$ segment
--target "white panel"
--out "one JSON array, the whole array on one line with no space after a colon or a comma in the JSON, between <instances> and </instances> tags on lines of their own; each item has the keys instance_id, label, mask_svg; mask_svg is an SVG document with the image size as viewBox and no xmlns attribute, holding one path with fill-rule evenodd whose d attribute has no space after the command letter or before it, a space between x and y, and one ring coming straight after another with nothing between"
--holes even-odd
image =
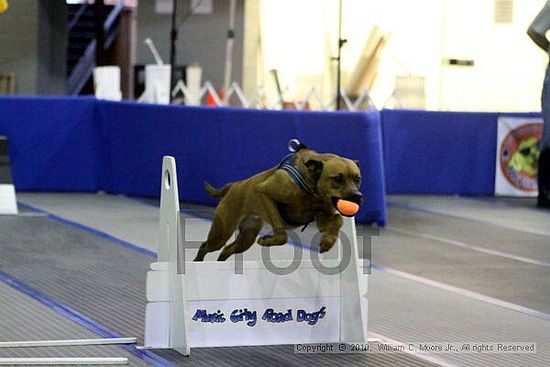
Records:
<instances>
[{"instance_id":1,"label":"white panel","mask_svg":"<svg viewBox=\"0 0 550 367\"><path fill-rule=\"evenodd\" d=\"M169 302L154 302L152 303L148 303L146 307L145 318L145 329L146 331L144 339L144 345L148 348L168 348L169 344Z\"/></svg>"},{"instance_id":2,"label":"white panel","mask_svg":"<svg viewBox=\"0 0 550 367\"><path fill-rule=\"evenodd\" d=\"M286 344L324 342L334 342L339 340L339 320L340 310L338 297L310 298L247 300L196 301L188 303L190 319L188 323L192 347ZM255 319L251 317L246 320L233 322L230 314L236 315L246 308L249 315L256 312ZM223 314L223 318L213 318L223 322L207 322L208 318L201 318L203 309L210 314ZM303 320L306 313L311 321ZM276 320L286 320L281 322L273 322ZM285 317L278 317L280 313ZM275 315L272 319L268 315Z\"/></svg>"},{"instance_id":3,"label":"white panel","mask_svg":"<svg viewBox=\"0 0 550 367\"><path fill-rule=\"evenodd\" d=\"M169 286L168 288L169 280L168 271L147 271L146 286L146 297L149 302L165 302L169 301Z\"/></svg>"},{"instance_id":4,"label":"white panel","mask_svg":"<svg viewBox=\"0 0 550 367\"><path fill-rule=\"evenodd\" d=\"M14 186L10 184L0 184L0 214L17 214L18 212L16 200L16 196Z\"/></svg>"},{"instance_id":5,"label":"white panel","mask_svg":"<svg viewBox=\"0 0 550 367\"><path fill-rule=\"evenodd\" d=\"M307 297L324 297L339 296L340 279L338 275L323 275L314 268L310 261L302 261L297 269L288 275L280 275L270 272L261 261L243 261L243 274L235 274L235 264L232 260L225 262L198 262L186 263L186 273L188 278L195 280L187 284L187 297L188 301L223 299L249 299L272 298ZM276 266L281 268L291 262L273 261ZM331 267L336 266L340 261L333 260L325 263L332 263Z\"/></svg>"}]
</instances>

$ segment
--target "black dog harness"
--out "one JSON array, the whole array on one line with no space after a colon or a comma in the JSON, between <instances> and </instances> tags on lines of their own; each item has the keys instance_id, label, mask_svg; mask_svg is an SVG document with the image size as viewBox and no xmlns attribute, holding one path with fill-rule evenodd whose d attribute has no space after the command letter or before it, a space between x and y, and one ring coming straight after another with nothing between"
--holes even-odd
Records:
<instances>
[{"instance_id":1,"label":"black dog harness","mask_svg":"<svg viewBox=\"0 0 550 367\"><path fill-rule=\"evenodd\" d=\"M308 194L313 196L313 193L309 187L308 187L306 179L302 171L296 163L296 157L294 152L288 155L279 163L278 168L288 173L295 183L300 189Z\"/></svg>"},{"instance_id":2,"label":"black dog harness","mask_svg":"<svg viewBox=\"0 0 550 367\"><path fill-rule=\"evenodd\" d=\"M307 184L307 181L302 171L296 163L296 157L295 153L292 153L283 158L283 159L276 168L286 172L291 178L298 187L304 192L312 196L314 195L312 191ZM304 231L309 224L314 221L314 217L310 219L304 223L298 223L290 219L287 214L285 209L285 205L278 202L277 207L279 213L282 219L288 224L292 226L297 227L302 225L304 226L301 231Z\"/></svg>"}]
</instances>

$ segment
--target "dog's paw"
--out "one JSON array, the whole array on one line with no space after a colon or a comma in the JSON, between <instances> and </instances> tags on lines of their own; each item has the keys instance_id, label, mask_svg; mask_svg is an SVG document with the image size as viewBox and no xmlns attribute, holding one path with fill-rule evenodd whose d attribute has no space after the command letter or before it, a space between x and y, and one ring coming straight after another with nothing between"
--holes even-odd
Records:
<instances>
[{"instance_id":1,"label":"dog's paw","mask_svg":"<svg viewBox=\"0 0 550 367\"><path fill-rule=\"evenodd\" d=\"M272 237L271 235L266 235L261 237L260 237L257 242L259 245L264 246L268 246L268 244Z\"/></svg>"},{"instance_id":2,"label":"dog's paw","mask_svg":"<svg viewBox=\"0 0 550 367\"><path fill-rule=\"evenodd\" d=\"M328 236L323 237L319 245L319 252L322 253L329 251L334 245L338 237L330 235Z\"/></svg>"},{"instance_id":3,"label":"dog's paw","mask_svg":"<svg viewBox=\"0 0 550 367\"><path fill-rule=\"evenodd\" d=\"M265 235L258 239L258 244L262 246L278 246L283 245L287 242L287 238L286 234L279 234L275 235Z\"/></svg>"},{"instance_id":4,"label":"dog's paw","mask_svg":"<svg viewBox=\"0 0 550 367\"><path fill-rule=\"evenodd\" d=\"M324 253L328 251L332 248L332 245L328 245L330 246L320 246L319 249L319 253Z\"/></svg>"}]
</instances>

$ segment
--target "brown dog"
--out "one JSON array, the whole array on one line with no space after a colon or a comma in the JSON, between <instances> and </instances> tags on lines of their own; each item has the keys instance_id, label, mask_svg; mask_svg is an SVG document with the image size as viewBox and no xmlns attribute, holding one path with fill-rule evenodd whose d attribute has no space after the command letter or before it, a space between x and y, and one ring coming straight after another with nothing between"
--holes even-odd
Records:
<instances>
[{"instance_id":1,"label":"brown dog","mask_svg":"<svg viewBox=\"0 0 550 367\"><path fill-rule=\"evenodd\" d=\"M270 224L274 234L261 237L257 243L262 246L278 246L287 243L286 228L296 227L315 221L322 235L319 246L321 252L328 251L336 241L343 222L336 208L337 199L344 199L360 204L362 200L362 195L359 190L361 183L360 169L358 162L331 154L319 154L298 142L294 154L289 155L278 166L241 181L228 184L217 190L205 182L205 189L211 196L221 199L215 211L212 225L207 239L201 246L194 261L202 261L207 253L219 250L224 246L238 226L239 232L235 241L225 247L217 260L224 261L233 254L243 252L250 248L255 241L264 223Z\"/></svg>"}]
</instances>

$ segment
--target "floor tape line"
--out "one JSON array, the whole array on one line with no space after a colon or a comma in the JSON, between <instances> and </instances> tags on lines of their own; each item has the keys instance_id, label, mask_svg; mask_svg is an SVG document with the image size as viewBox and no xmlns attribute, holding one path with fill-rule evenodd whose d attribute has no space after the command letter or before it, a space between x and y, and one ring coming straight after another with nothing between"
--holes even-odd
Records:
<instances>
[{"instance_id":1,"label":"floor tape line","mask_svg":"<svg viewBox=\"0 0 550 367\"><path fill-rule=\"evenodd\" d=\"M18 291L41 303L63 317L67 318L94 333L105 338L121 338L123 336L109 329L103 325L65 304L34 289L26 284L4 272L0 271L0 281ZM174 365L163 358L147 350L139 350L130 345L121 345L120 347L124 349L133 355L149 363L156 365L167 367L173 367Z\"/></svg>"}]
</instances>

